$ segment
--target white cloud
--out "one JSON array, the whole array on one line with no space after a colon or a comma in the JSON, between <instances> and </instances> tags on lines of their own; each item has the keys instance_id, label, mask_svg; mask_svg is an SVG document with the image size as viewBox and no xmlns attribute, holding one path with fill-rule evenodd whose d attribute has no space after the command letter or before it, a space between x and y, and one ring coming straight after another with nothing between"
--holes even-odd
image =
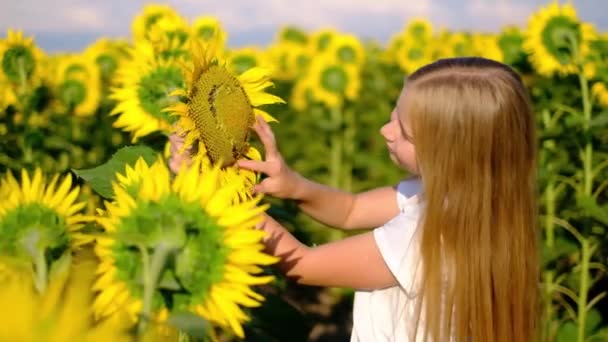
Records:
<instances>
[{"instance_id":1,"label":"white cloud","mask_svg":"<svg viewBox=\"0 0 608 342\"><path fill-rule=\"evenodd\" d=\"M3 3L3 8L0 12L0 27L10 27L23 29L29 31L61 32L78 30L85 31L97 31L107 27L110 22L109 11L109 6L102 2L86 2L74 0L56 0L52 1L18 0L7 3Z\"/></svg>"},{"instance_id":2,"label":"white cloud","mask_svg":"<svg viewBox=\"0 0 608 342\"><path fill-rule=\"evenodd\" d=\"M482 29L497 31L500 27L509 24L516 25L521 27L526 25L528 16L536 9L536 5L521 1L515 2L511 0L468 0L466 8L469 16L477 20L476 26Z\"/></svg>"},{"instance_id":3,"label":"white cloud","mask_svg":"<svg viewBox=\"0 0 608 342\"><path fill-rule=\"evenodd\" d=\"M330 26L342 31L356 34L361 37L385 40L392 34L401 29L406 22L415 17L429 18L435 28L445 28L455 30L476 30L497 31L506 24L525 26L528 16L548 0L164 0L103 0L0 0L0 32L9 27L22 29L28 33L42 33L59 36L66 34L77 34L85 33L89 35L129 36L131 22L146 4L157 2L166 3L191 20L201 15L213 15L219 19L230 36L229 43L233 40L242 44L255 39L256 43L269 42L269 36L284 25L294 25L310 31ZM591 0L573 0L580 9L581 17L589 16L590 20L594 20L606 27L606 19L600 15L608 4L606 0L595 0L597 5L590 5Z\"/></svg>"},{"instance_id":4,"label":"white cloud","mask_svg":"<svg viewBox=\"0 0 608 342\"><path fill-rule=\"evenodd\" d=\"M297 1L273 0L225 0L221 2L214 2L212 6L208 3L197 0L175 0L171 2L178 8L183 5L198 11L217 15L225 26L238 31L246 30L266 26L280 26L288 24L295 25L310 29L314 29L327 26L337 26L347 21L349 16L374 16L397 15L407 18L417 16L430 16L434 9L432 0L418 0L414 1L398 0L377 0L373 1L365 0L319 0ZM359 25L366 25L360 21Z\"/></svg>"},{"instance_id":5,"label":"white cloud","mask_svg":"<svg viewBox=\"0 0 608 342\"><path fill-rule=\"evenodd\" d=\"M98 30L102 29L108 23L109 19L105 15L104 11L99 8L92 5L81 5L79 6L65 9L64 15L68 25L72 25L75 27L92 30Z\"/></svg>"}]
</instances>

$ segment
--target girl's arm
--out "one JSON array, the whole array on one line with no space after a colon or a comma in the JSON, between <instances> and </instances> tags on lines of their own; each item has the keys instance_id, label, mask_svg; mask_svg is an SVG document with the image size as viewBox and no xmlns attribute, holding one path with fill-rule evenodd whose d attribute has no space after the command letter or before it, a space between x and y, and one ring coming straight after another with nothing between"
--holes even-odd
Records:
<instances>
[{"instance_id":1,"label":"girl's arm","mask_svg":"<svg viewBox=\"0 0 608 342\"><path fill-rule=\"evenodd\" d=\"M318 221L330 226L346 229L354 229L378 227L397 215L399 210L396 200L396 188L387 186L356 194L343 191L311 181L302 177L293 199L297 200L300 208L306 213Z\"/></svg>"},{"instance_id":2,"label":"girl's arm","mask_svg":"<svg viewBox=\"0 0 608 342\"><path fill-rule=\"evenodd\" d=\"M347 229L368 228L380 226L398 214L399 209L396 200L396 190L392 187L384 187L357 194L342 191L314 182L303 177L288 167L277 148L273 132L267 123L259 118L253 127L265 147L266 153L266 161L242 160L238 162L238 166L266 174L267 178L253 188L255 192L268 194L276 197L296 200L303 211L318 221L330 226Z\"/></svg>"},{"instance_id":3,"label":"girl's arm","mask_svg":"<svg viewBox=\"0 0 608 342\"><path fill-rule=\"evenodd\" d=\"M297 240L282 226L267 214L261 228L267 232L265 239L266 252L280 258L278 267L287 276L301 284L332 287L346 287L361 290L368 290L384 288L396 285L397 281L385 263L377 246L372 232L357 235L342 240L311 248L304 245Z\"/></svg>"}]
</instances>

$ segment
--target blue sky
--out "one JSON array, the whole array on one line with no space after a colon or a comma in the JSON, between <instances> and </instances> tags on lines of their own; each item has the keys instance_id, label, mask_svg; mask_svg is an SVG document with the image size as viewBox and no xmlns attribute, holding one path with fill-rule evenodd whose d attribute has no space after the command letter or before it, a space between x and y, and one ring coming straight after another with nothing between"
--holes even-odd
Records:
<instances>
[{"instance_id":1,"label":"blue sky","mask_svg":"<svg viewBox=\"0 0 608 342\"><path fill-rule=\"evenodd\" d=\"M400 30L409 19L416 17L427 17L435 26L456 30L470 30L496 32L509 23L524 27L531 13L552 0L291 0L174 0L155 2L169 4L184 16L192 20L201 15L214 15L221 21L229 35L228 46L236 47L250 44L267 46L281 26L291 24L310 30L331 27L354 34L362 38L372 38L384 43L394 33ZM33 35L40 46L47 51L79 51L99 37L104 36L130 38L130 25L132 20L149 1L133 0L0 0L0 30L5 32L7 28L23 29L27 35ZM601 31L608 31L608 0L572 0L581 19L592 23Z\"/></svg>"}]
</instances>

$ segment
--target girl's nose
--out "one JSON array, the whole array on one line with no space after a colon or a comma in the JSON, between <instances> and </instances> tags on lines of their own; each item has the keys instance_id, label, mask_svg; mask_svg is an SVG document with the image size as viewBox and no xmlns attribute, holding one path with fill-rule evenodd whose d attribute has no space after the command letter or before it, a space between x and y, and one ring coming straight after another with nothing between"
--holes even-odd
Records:
<instances>
[{"instance_id":1,"label":"girl's nose","mask_svg":"<svg viewBox=\"0 0 608 342\"><path fill-rule=\"evenodd\" d=\"M393 136L391 132L392 132L391 125L392 121L390 121L383 125L380 130L380 134L387 140L392 140Z\"/></svg>"}]
</instances>

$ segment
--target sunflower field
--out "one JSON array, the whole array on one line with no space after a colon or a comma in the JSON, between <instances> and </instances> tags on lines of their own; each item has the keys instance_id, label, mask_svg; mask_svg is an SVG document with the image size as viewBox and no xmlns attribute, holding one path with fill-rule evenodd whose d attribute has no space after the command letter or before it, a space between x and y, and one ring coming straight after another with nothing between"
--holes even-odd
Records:
<instances>
[{"instance_id":1,"label":"sunflower field","mask_svg":"<svg viewBox=\"0 0 608 342\"><path fill-rule=\"evenodd\" d=\"M286 163L305 176L335 187L355 192L398 182L405 175L392 164L378 130L388 120L406 75L439 58L477 55L507 63L521 74L533 98L539 141L538 197L542 247L542 271L539 277L543 313L541 341L608 341L608 34L579 19L573 5L551 2L530 15L526 27L504 27L500 33L462 32L436 28L423 18L411 20L384 45L329 28L312 32L291 26L280 29L271 45L228 48L228 34L217 19L206 15L189 20L167 5L148 5L131 21L132 36L125 40L101 38L80 52L49 54L39 48L34 39L16 27L0 38L0 301L0 341L324 341L349 340L352 291L299 286L284 278L271 267L278 260L263 252L263 232L255 229L264 211L280 221L303 242L311 246L342 237L343 233L317 224L300 212L296 203L253 195L250 189L262 176L236 167L236 159L262 159L261 146L250 129L257 115L271 123ZM171 166L172 153L190 153L193 161L178 171ZM183 136L183 148L173 151L169 139L173 135Z\"/></svg>"}]
</instances>

